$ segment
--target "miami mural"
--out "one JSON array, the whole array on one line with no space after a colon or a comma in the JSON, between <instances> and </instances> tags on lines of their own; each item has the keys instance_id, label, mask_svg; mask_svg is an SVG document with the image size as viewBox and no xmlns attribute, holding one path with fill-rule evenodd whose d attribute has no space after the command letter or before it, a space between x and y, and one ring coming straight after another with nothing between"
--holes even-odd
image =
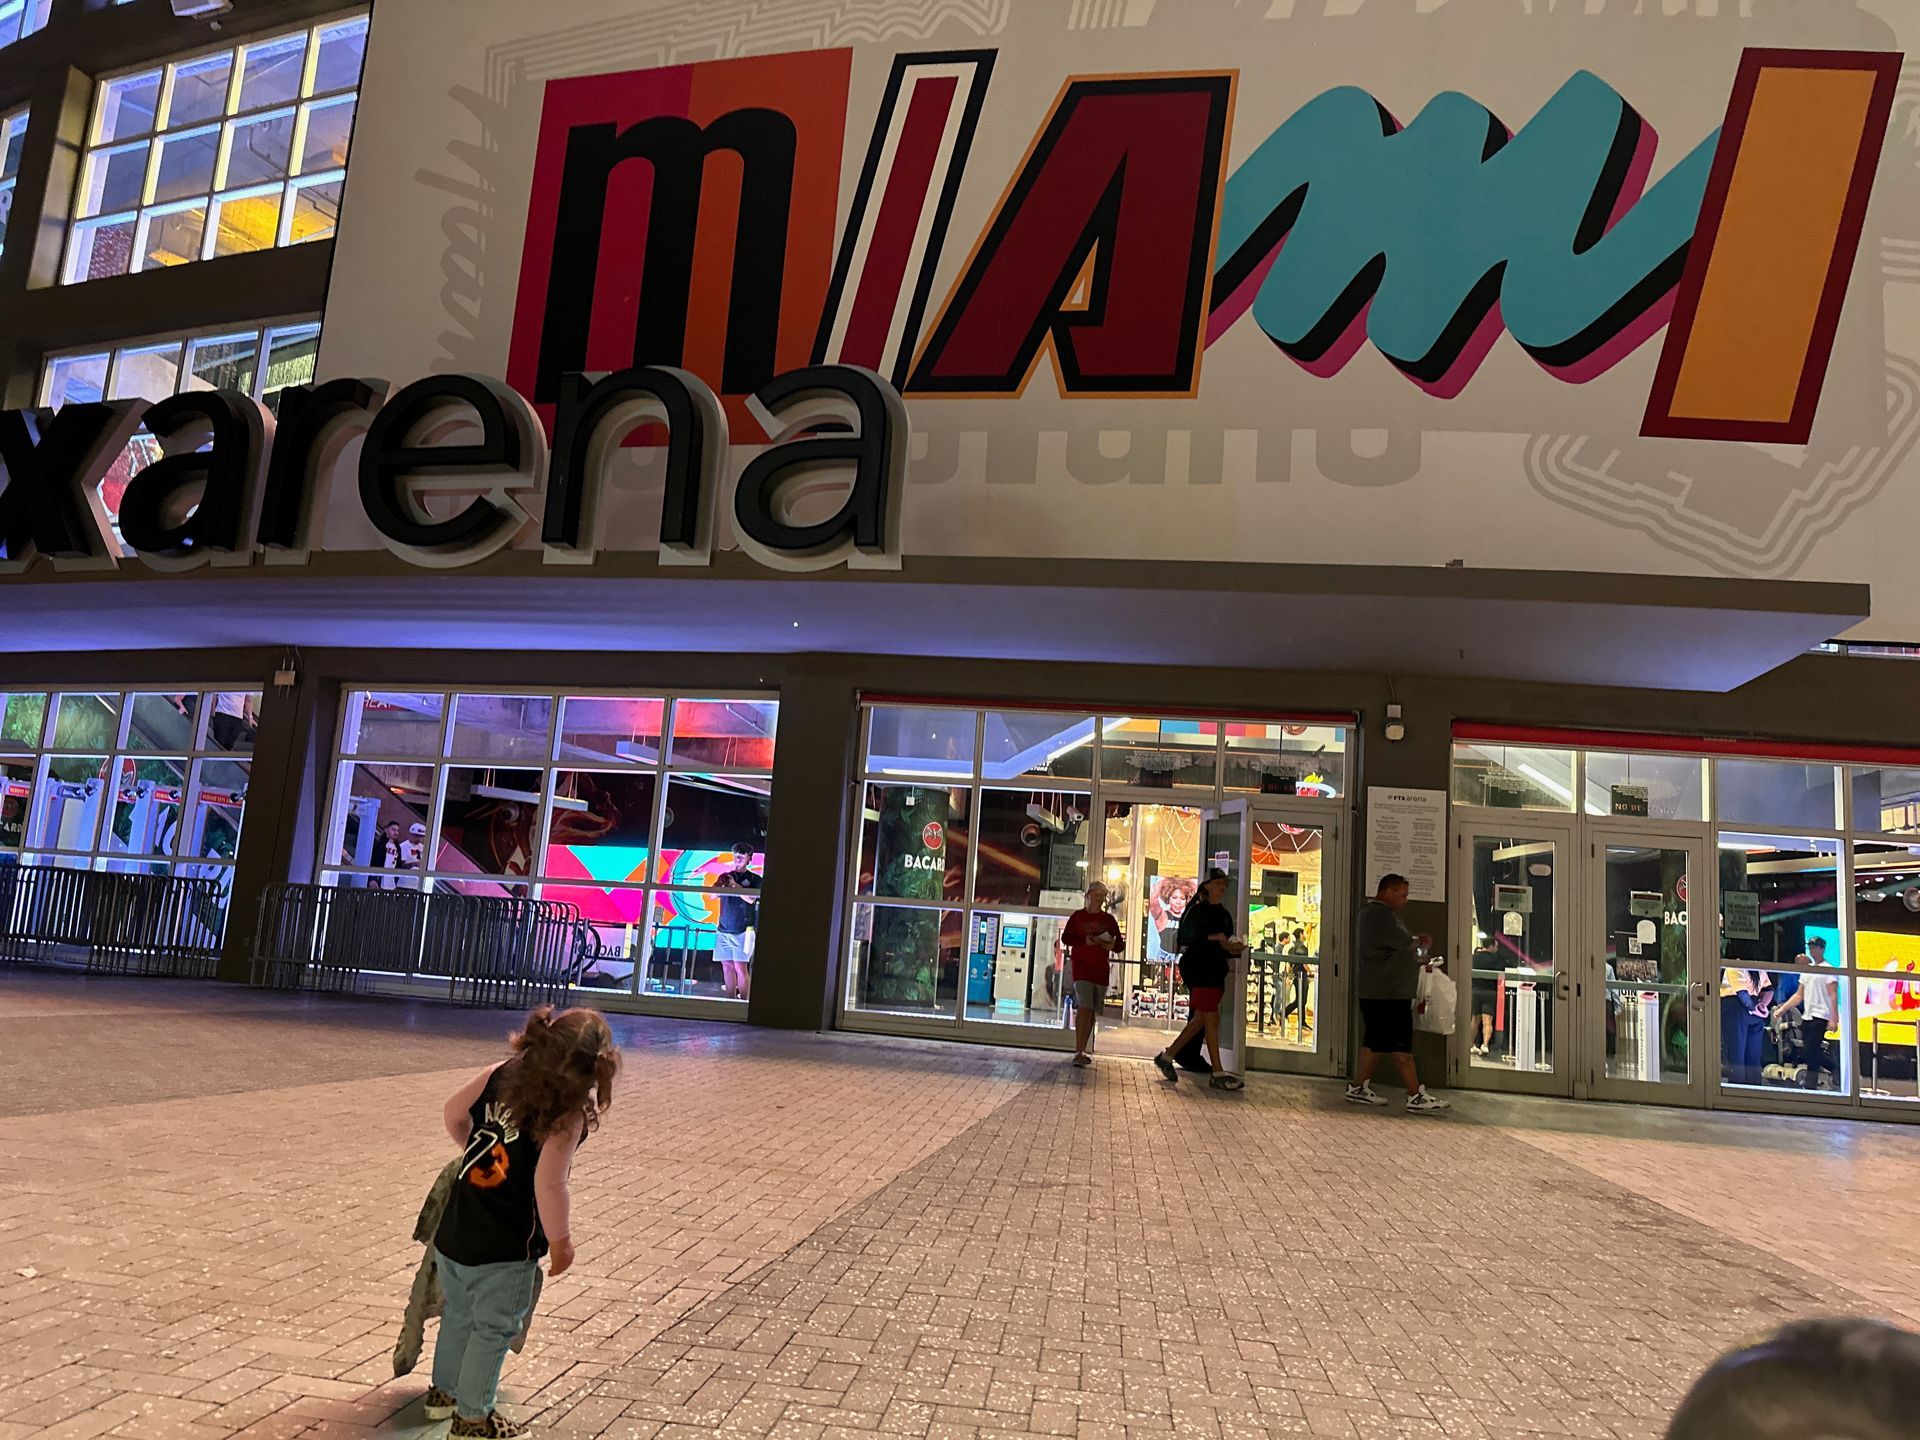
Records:
<instances>
[{"instance_id":1,"label":"miami mural","mask_svg":"<svg viewBox=\"0 0 1920 1440\"><path fill-rule=\"evenodd\" d=\"M1898 52L1751 48L1744 53L1719 129L1663 142L1624 91L1593 72L1573 72L1530 117L1501 117L1465 93L1442 91L1404 120L1362 87L1339 86L1308 98L1229 171L1237 70L1068 77L978 235L952 234L954 204L992 88L998 52L986 48L896 54L855 175L843 177L852 50L826 49L554 80L545 86L507 378L549 413L565 373L655 364L688 368L720 393L741 436L754 434L744 398L778 374L809 364L858 364L887 376L912 400L1020 396L1046 359L1063 397L1191 396L1202 392L1205 351L1238 324L1256 325L1283 364L1330 378L1369 345L1412 385L1443 400L1461 395L1503 335L1558 381L1585 384L1665 332L1640 433L1700 440L1805 443L1813 427L1900 74ZM966 246L946 293L934 293L944 256Z\"/></svg>"}]
</instances>

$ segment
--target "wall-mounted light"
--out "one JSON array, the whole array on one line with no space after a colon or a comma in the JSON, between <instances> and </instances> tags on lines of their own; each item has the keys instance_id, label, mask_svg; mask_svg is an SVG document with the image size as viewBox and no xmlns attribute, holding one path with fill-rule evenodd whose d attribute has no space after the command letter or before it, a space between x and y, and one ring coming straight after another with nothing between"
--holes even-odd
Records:
<instances>
[{"instance_id":1,"label":"wall-mounted light","mask_svg":"<svg viewBox=\"0 0 1920 1440\"><path fill-rule=\"evenodd\" d=\"M1384 728L1385 738L1392 743L1404 740L1406 733L1406 728L1402 718L1402 707L1396 703L1389 703L1386 708L1386 722Z\"/></svg>"}]
</instances>

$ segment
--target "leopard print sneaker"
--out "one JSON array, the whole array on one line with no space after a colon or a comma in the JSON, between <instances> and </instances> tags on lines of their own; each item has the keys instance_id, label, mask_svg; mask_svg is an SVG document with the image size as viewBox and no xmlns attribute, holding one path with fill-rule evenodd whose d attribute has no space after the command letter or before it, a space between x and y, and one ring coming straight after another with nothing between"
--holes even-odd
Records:
<instances>
[{"instance_id":1,"label":"leopard print sneaker","mask_svg":"<svg viewBox=\"0 0 1920 1440\"><path fill-rule=\"evenodd\" d=\"M533 1434L529 1427L501 1416L498 1412L494 1412L479 1420L454 1417L449 1433L450 1437L476 1437L480 1440L520 1440Z\"/></svg>"},{"instance_id":2,"label":"leopard print sneaker","mask_svg":"<svg viewBox=\"0 0 1920 1440\"><path fill-rule=\"evenodd\" d=\"M456 1404L453 1396L437 1387L430 1387L422 1401L425 1417L430 1420L443 1420L452 1418L456 1413Z\"/></svg>"}]
</instances>

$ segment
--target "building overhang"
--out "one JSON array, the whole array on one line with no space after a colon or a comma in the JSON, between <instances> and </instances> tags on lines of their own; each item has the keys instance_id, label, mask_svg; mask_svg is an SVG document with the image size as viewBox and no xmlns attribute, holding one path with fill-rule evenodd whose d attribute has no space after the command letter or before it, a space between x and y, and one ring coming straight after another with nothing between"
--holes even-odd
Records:
<instances>
[{"instance_id":1,"label":"building overhang","mask_svg":"<svg viewBox=\"0 0 1920 1440\"><path fill-rule=\"evenodd\" d=\"M700 570L658 565L650 555L604 555L589 573L513 552L456 572L424 572L380 555L323 555L302 569L156 575L131 566L109 575L38 573L0 581L0 652L21 652L273 646L487 650L603 650L726 653L831 652L1254 669L1359 671L1707 691L1729 691L1858 624L1869 615L1869 588L1861 584L1451 568L907 557L899 570L781 575L730 551Z\"/></svg>"}]
</instances>

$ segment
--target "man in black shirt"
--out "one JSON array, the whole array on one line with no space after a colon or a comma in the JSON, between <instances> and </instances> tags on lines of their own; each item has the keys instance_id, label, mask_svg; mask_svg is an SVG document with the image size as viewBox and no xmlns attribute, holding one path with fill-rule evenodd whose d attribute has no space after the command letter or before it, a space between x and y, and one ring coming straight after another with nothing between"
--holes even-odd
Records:
<instances>
[{"instance_id":1,"label":"man in black shirt","mask_svg":"<svg viewBox=\"0 0 1920 1440\"><path fill-rule=\"evenodd\" d=\"M1228 885L1224 871L1212 870L1182 915L1179 928L1180 974L1188 990L1190 1019L1173 1043L1152 1061L1170 1083L1177 1083L1176 1058L1195 1037L1203 1034L1212 1071L1210 1083L1215 1088L1241 1090L1242 1080L1226 1070L1220 1042L1220 1010L1233 957L1244 952L1245 944L1236 934L1233 918L1222 902Z\"/></svg>"},{"instance_id":2,"label":"man in black shirt","mask_svg":"<svg viewBox=\"0 0 1920 1440\"><path fill-rule=\"evenodd\" d=\"M715 952L722 969L724 997L748 1000L751 962L756 945L758 894L764 878L751 868L753 850L751 844L739 843L732 850L733 868L716 879L715 888L725 892L749 892L753 894L722 893L715 939Z\"/></svg>"}]
</instances>

